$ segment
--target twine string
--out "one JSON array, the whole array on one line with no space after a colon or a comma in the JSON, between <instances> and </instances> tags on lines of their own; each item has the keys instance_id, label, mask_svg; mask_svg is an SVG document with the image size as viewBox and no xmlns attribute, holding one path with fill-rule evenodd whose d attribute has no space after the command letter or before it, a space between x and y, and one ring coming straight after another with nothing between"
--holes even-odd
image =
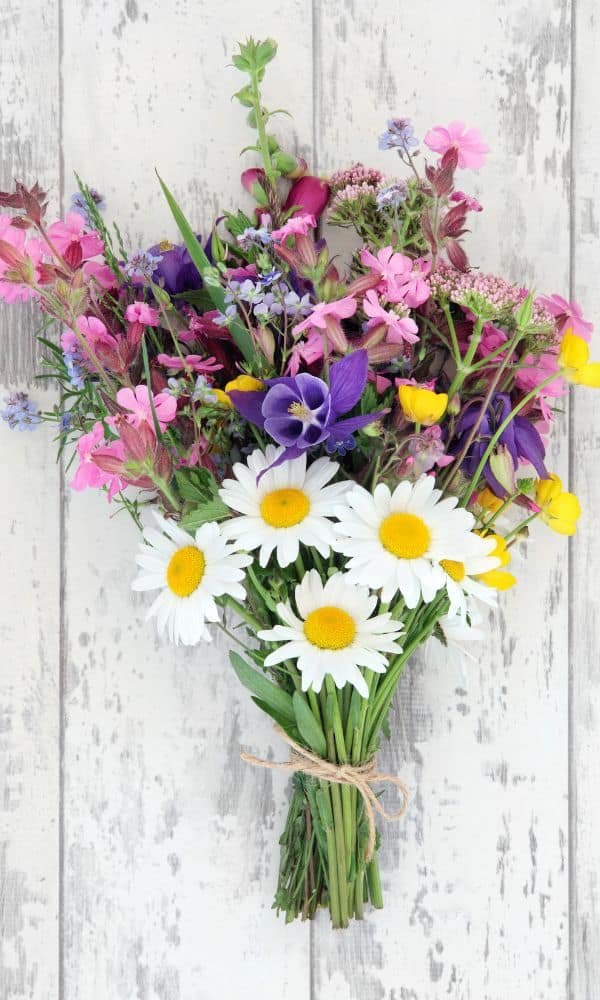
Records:
<instances>
[{"instance_id":1,"label":"twine string","mask_svg":"<svg viewBox=\"0 0 600 1000\"><path fill-rule=\"evenodd\" d=\"M374 757L359 765L339 764L323 759L291 738L280 726L276 724L275 729L278 734L290 748L289 760L281 762L266 760L245 752L241 752L241 759L254 766L291 772L301 772L333 783L349 785L356 788L363 800L369 831L365 859L368 863L373 857L376 833L375 812L387 821L397 821L405 814L409 800L408 788L398 776L377 771ZM391 784L396 787L402 795L402 806L397 811L389 812L382 805L372 786L375 783Z\"/></svg>"}]
</instances>

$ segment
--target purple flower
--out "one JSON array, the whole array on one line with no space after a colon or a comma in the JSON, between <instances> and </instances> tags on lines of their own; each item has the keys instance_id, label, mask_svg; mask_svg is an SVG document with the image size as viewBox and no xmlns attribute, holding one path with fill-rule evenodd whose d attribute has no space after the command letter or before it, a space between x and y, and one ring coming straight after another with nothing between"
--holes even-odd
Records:
<instances>
[{"instance_id":1,"label":"purple flower","mask_svg":"<svg viewBox=\"0 0 600 1000\"><path fill-rule=\"evenodd\" d=\"M418 146L418 140L414 134L414 129L411 120L406 117L398 117L387 120L388 129L381 136L379 142L379 149L384 150L396 148L400 150L407 151Z\"/></svg>"},{"instance_id":2,"label":"purple flower","mask_svg":"<svg viewBox=\"0 0 600 1000\"><path fill-rule=\"evenodd\" d=\"M128 255L124 268L127 275L131 278L145 279L151 281L156 269L162 259L160 255L139 249Z\"/></svg>"},{"instance_id":3,"label":"purple flower","mask_svg":"<svg viewBox=\"0 0 600 1000\"><path fill-rule=\"evenodd\" d=\"M163 286L170 296L198 289L202 286L202 279L188 252L187 248L183 245L174 245L165 240L158 244L151 247L148 252L151 255L159 255L152 277L154 282Z\"/></svg>"},{"instance_id":4,"label":"purple flower","mask_svg":"<svg viewBox=\"0 0 600 1000\"><path fill-rule=\"evenodd\" d=\"M81 191L77 191L71 197L70 211L75 212L83 218L87 225L91 225L91 220L86 199ZM95 188L89 188L88 191L91 199L99 212L105 209L106 205L104 196L98 192Z\"/></svg>"},{"instance_id":5,"label":"purple flower","mask_svg":"<svg viewBox=\"0 0 600 1000\"><path fill-rule=\"evenodd\" d=\"M325 442L328 451L338 450L344 452L353 446L352 436L355 431L380 418L383 413L369 413L341 420L341 416L353 408L360 399L366 383L368 368L367 351L358 350L330 366L330 385L309 373L301 373L293 377L283 377L267 381L268 392L230 392L230 399L244 417L264 429L275 441L286 449L277 463L296 457L308 449Z\"/></svg>"},{"instance_id":6,"label":"purple flower","mask_svg":"<svg viewBox=\"0 0 600 1000\"><path fill-rule=\"evenodd\" d=\"M29 399L27 393L21 392L17 392L12 395L5 398L5 408L0 414L3 420L7 421L10 428L22 431L30 431L34 430L36 425L40 423L41 418L39 409L35 403Z\"/></svg>"},{"instance_id":7,"label":"purple flower","mask_svg":"<svg viewBox=\"0 0 600 1000\"><path fill-rule=\"evenodd\" d=\"M496 447L509 456L516 471L520 460L531 463L541 479L548 479L548 474L544 462L545 448L539 433L526 417L517 415L507 426L500 437ZM507 393L497 393L493 398L479 426L473 442L470 446L461 467L467 476L473 476L487 448L491 438L513 409L510 398ZM455 455L460 452L474 425L479 419L480 407L475 403L461 413L456 426L456 435L449 450ZM483 473L489 486L498 497L505 497L507 490L494 475L489 460L484 467Z\"/></svg>"}]
</instances>

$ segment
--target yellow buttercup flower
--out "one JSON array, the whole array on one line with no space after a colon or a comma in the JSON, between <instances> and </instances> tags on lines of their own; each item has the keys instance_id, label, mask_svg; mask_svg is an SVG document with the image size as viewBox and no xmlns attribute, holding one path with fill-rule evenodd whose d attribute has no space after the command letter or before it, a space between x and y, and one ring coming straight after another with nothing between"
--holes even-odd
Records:
<instances>
[{"instance_id":1,"label":"yellow buttercup flower","mask_svg":"<svg viewBox=\"0 0 600 1000\"><path fill-rule=\"evenodd\" d=\"M551 529L560 534L567 535L573 535L576 530L576 523L581 513L580 505L576 496L572 493L562 490L562 482L558 476L551 474L549 479L538 481L536 485L536 501L541 509L540 515L542 519Z\"/></svg>"},{"instance_id":2,"label":"yellow buttercup flower","mask_svg":"<svg viewBox=\"0 0 600 1000\"><path fill-rule=\"evenodd\" d=\"M506 590L511 588L517 582L515 576L504 569L510 562L510 554L505 539L498 535L493 534L484 536L493 539L495 543L495 548L489 553L490 557L495 557L500 560L500 567L481 574L477 578L487 585L497 590Z\"/></svg>"},{"instance_id":3,"label":"yellow buttercup flower","mask_svg":"<svg viewBox=\"0 0 600 1000\"><path fill-rule=\"evenodd\" d=\"M410 421L428 426L432 425L438 422L446 411L448 400L447 393L436 393L431 390L411 385L401 385L398 389L398 397L405 417Z\"/></svg>"},{"instance_id":4,"label":"yellow buttercup flower","mask_svg":"<svg viewBox=\"0 0 600 1000\"><path fill-rule=\"evenodd\" d=\"M232 408L233 404L228 394L231 390L243 392L264 390L264 384L259 380L251 376L245 374L241 374L226 384L225 390L214 388L210 391L218 403L228 408Z\"/></svg>"},{"instance_id":5,"label":"yellow buttercup flower","mask_svg":"<svg viewBox=\"0 0 600 1000\"><path fill-rule=\"evenodd\" d=\"M504 502L503 500L495 495L490 488L486 486L485 488L480 491L477 497L477 501L480 506L486 510L494 514L500 509Z\"/></svg>"},{"instance_id":6,"label":"yellow buttercup flower","mask_svg":"<svg viewBox=\"0 0 600 1000\"><path fill-rule=\"evenodd\" d=\"M564 334L560 347L559 362L563 374L570 382L597 388L600 388L600 362L589 363L590 350L587 342L582 338L574 334L570 327Z\"/></svg>"}]
</instances>

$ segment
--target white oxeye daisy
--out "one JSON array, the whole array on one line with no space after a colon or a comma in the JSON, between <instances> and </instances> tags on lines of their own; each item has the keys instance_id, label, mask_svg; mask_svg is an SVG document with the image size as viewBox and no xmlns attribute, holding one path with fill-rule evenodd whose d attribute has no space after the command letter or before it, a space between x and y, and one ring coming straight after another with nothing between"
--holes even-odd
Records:
<instances>
[{"instance_id":1,"label":"white oxeye daisy","mask_svg":"<svg viewBox=\"0 0 600 1000\"><path fill-rule=\"evenodd\" d=\"M305 455L285 462L278 466L270 468L284 450L269 445L264 453L257 449L248 457L247 465L239 463L232 469L236 478L225 480L219 494L223 502L242 516L230 519L223 527L226 537L235 539L240 547L249 551L260 548L259 563L264 569L275 549L278 566L283 568L293 563L299 553L299 543L314 547L324 558L328 557L335 528L334 522L329 520L348 487L347 481L326 486L339 469L338 464L325 457L318 459L307 468Z\"/></svg>"},{"instance_id":2,"label":"white oxeye daisy","mask_svg":"<svg viewBox=\"0 0 600 1000\"><path fill-rule=\"evenodd\" d=\"M193 645L202 640L212 641L205 622L216 622L220 615L214 598L225 594L243 601L246 595L241 583L244 577L244 568L250 564L252 557L237 551L224 537L217 523L204 523L192 537L173 521L154 514L159 530L148 527L143 532L144 540L136 559L141 571L131 585L135 591L161 590L148 611L147 619L156 616L158 633L162 635L167 632L169 639L176 644Z\"/></svg>"},{"instance_id":3,"label":"white oxeye daisy","mask_svg":"<svg viewBox=\"0 0 600 1000\"><path fill-rule=\"evenodd\" d=\"M442 498L441 491L434 489L434 478L424 474L415 484L403 480L392 493L386 485L378 484L372 496L365 488L355 486L345 495L345 505L338 508L338 538L334 546L348 557L348 572L350 581L381 590L382 600L389 602L400 592L408 608L415 608L420 598L428 604L444 585L447 575L440 564L441 560L463 561L470 557L487 555L489 545L471 531L476 521L471 513L457 506L457 497Z\"/></svg>"},{"instance_id":4,"label":"white oxeye daisy","mask_svg":"<svg viewBox=\"0 0 600 1000\"><path fill-rule=\"evenodd\" d=\"M402 623L394 620L389 612L372 616L378 600L367 589L350 585L344 573L334 573L324 585L316 570L309 570L295 589L295 602L299 617L294 612L289 602L277 604L277 613L284 624L257 633L263 641L284 643L266 657L265 666L272 666L289 659L297 659L302 678L302 690L312 689L319 693L326 674L331 675L338 689L351 682L363 698L368 696L368 687L360 667L379 673L387 671L387 655L397 655L403 651L398 642L403 631Z\"/></svg>"},{"instance_id":5,"label":"white oxeye daisy","mask_svg":"<svg viewBox=\"0 0 600 1000\"><path fill-rule=\"evenodd\" d=\"M464 668L468 661L476 661L476 655L469 650L469 643L474 642L479 642L486 638L486 631L482 628L483 620L481 613L474 602L468 601L464 609L453 615L447 614L438 620L435 631L425 645L426 657L437 665L445 667L449 665L460 671L462 678L466 677Z\"/></svg>"},{"instance_id":6,"label":"white oxeye daisy","mask_svg":"<svg viewBox=\"0 0 600 1000\"><path fill-rule=\"evenodd\" d=\"M497 604L494 588L475 578L492 571L497 570L501 564L501 560L493 554L496 546L495 540L492 536L480 538L487 546L482 545L482 554L466 556L462 561L447 559L441 559L440 564L445 574L445 583L450 603L448 614L451 617L459 613L464 614L466 610L469 596L476 598L494 608Z\"/></svg>"}]
</instances>

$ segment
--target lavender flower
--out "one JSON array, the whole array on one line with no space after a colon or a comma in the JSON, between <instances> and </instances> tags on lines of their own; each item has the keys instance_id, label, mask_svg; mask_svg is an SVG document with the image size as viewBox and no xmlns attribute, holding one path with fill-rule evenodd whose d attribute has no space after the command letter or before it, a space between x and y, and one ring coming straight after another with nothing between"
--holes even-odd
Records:
<instances>
[{"instance_id":1,"label":"lavender flower","mask_svg":"<svg viewBox=\"0 0 600 1000\"><path fill-rule=\"evenodd\" d=\"M216 401L210 385L207 379L204 375L198 375L195 384L191 397L193 402L206 403L211 403Z\"/></svg>"},{"instance_id":2,"label":"lavender flower","mask_svg":"<svg viewBox=\"0 0 600 1000\"><path fill-rule=\"evenodd\" d=\"M261 301L254 304L253 309L254 315L264 319L283 314L284 308L280 301L273 292L268 292L263 294Z\"/></svg>"},{"instance_id":3,"label":"lavender flower","mask_svg":"<svg viewBox=\"0 0 600 1000\"><path fill-rule=\"evenodd\" d=\"M270 231L264 226L259 228L247 227L237 238L238 244L244 249L248 249L253 246L265 246L272 243L272 237Z\"/></svg>"},{"instance_id":4,"label":"lavender flower","mask_svg":"<svg viewBox=\"0 0 600 1000\"><path fill-rule=\"evenodd\" d=\"M407 199L408 193L407 183L401 180L390 184L379 190L376 197L378 209L381 211L387 208L397 209Z\"/></svg>"},{"instance_id":5,"label":"lavender flower","mask_svg":"<svg viewBox=\"0 0 600 1000\"><path fill-rule=\"evenodd\" d=\"M131 278L139 278L151 281L158 264L163 260L162 255L153 254L153 253L139 249L128 255L124 268L127 275Z\"/></svg>"},{"instance_id":6,"label":"lavender flower","mask_svg":"<svg viewBox=\"0 0 600 1000\"><path fill-rule=\"evenodd\" d=\"M411 149L417 147L419 143L418 139L414 136L414 129L411 120L405 117L398 117L387 120L388 129L381 136L379 142L379 150L396 149L407 152Z\"/></svg>"},{"instance_id":7,"label":"lavender flower","mask_svg":"<svg viewBox=\"0 0 600 1000\"><path fill-rule=\"evenodd\" d=\"M64 411L60 416L60 428L63 433L69 430L71 425L72 419L71 413L68 411Z\"/></svg>"},{"instance_id":8,"label":"lavender flower","mask_svg":"<svg viewBox=\"0 0 600 1000\"><path fill-rule=\"evenodd\" d=\"M263 288L273 284L275 282L280 278L281 278L282 272L274 268L271 271L265 274L261 275L259 279L259 283Z\"/></svg>"},{"instance_id":9,"label":"lavender flower","mask_svg":"<svg viewBox=\"0 0 600 1000\"><path fill-rule=\"evenodd\" d=\"M77 191L71 196L70 211L79 214L84 220L89 227L92 224L87 203L85 198L81 191ZM88 188L89 194L99 212L103 211L107 205L104 196L94 188Z\"/></svg>"},{"instance_id":10,"label":"lavender flower","mask_svg":"<svg viewBox=\"0 0 600 1000\"><path fill-rule=\"evenodd\" d=\"M31 431L35 429L35 426L41 422L41 418L39 409L35 403L29 399L28 394L24 392L18 392L5 398L5 408L0 414L3 420L7 421L10 429L15 429L21 431Z\"/></svg>"},{"instance_id":11,"label":"lavender flower","mask_svg":"<svg viewBox=\"0 0 600 1000\"><path fill-rule=\"evenodd\" d=\"M82 365L82 356L79 350L75 348L69 351L63 351L63 360L65 364L70 383L75 389L80 390L84 388L84 371Z\"/></svg>"}]
</instances>

